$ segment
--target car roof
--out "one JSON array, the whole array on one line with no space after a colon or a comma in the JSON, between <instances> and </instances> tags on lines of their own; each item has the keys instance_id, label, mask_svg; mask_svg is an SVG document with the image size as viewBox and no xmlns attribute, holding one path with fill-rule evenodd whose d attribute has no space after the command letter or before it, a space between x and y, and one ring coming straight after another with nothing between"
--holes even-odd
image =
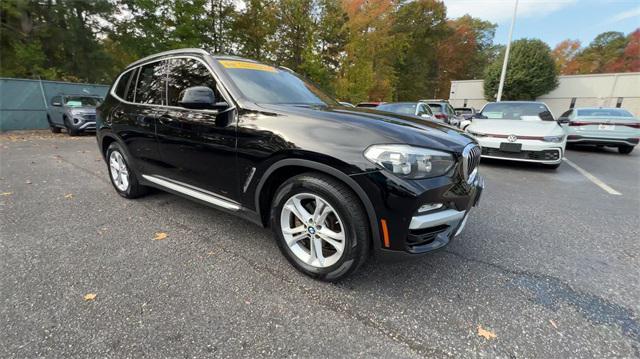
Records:
<instances>
[{"instance_id":1,"label":"car roof","mask_svg":"<svg viewBox=\"0 0 640 359\"><path fill-rule=\"evenodd\" d=\"M400 102L391 102L381 103L381 105L385 105L400 104L412 104L416 105L421 102L415 101L404 101Z\"/></svg>"},{"instance_id":2,"label":"car roof","mask_svg":"<svg viewBox=\"0 0 640 359\"><path fill-rule=\"evenodd\" d=\"M546 103L539 101L502 101L498 102L494 101L493 102L489 102L486 104L495 103L506 103L523 104L544 104L546 107Z\"/></svg>"},{"instance_id":3,"label":"car roof","mask_svg":"<svg viewBox=\"0 0 640 359\"><path fill-rule=\"evenodd\" d=\"M181 48L183 49L178 49L160 52L143 58L136 61L128 65L125 69L128 69L147 62L157 59L161 59L167 57L178 55L206 55L211 57L217 60L222 60L226 59L233 60L238 60L255 63L260 63L260 62L250 59L237 56L221 54L212 54L204 49L198 48Z\"/></svg>"},{"instance_id":4,"label":"car roof","mask_svg":"<svg viewBox=\"0 0 640 359\"><path fill-rule=\"evenodd\" d=\"M628 112L629 111L623 108L609 107L575 107L572 109L577 110L623 110Z\"/></svg>"}]
</instances>

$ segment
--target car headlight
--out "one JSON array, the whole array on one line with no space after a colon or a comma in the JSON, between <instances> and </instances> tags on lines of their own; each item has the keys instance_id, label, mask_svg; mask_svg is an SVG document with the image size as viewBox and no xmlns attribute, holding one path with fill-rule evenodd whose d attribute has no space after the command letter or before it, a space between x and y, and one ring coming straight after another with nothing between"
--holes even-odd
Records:
<instances>
[{"instance_id":1,"label":"car headlight","mask_svg":"<svg viewBox=\"0 0 640 359\"><path fill-rule=\"evenodd\" d=\"M397 144L395 145L375 145L371 146L364 152L364 156L370 161L380 166L398 176L407 179L416 179L434 177L440 176L445 174L452 168L455 163L452 155L448 153L429 149Z\"/></svg>"},{"instance_id":2,"label":"car headlight","mask_svg":"<svg viewBox=\"0 0 640 359\"><path fill-rule=\"evenodd\" d=\"M559 135L557 136L547 136L543 137L543 141L557 143L559 143L563 141L565 137L564 135Z\"/></svg>"}]
</instances>

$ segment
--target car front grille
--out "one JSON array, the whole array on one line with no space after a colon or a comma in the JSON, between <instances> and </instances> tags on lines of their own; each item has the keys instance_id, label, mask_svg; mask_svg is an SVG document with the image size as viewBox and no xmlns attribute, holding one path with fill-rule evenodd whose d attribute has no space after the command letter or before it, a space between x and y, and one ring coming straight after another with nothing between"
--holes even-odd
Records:
<instances>
[{"instance_id":1,"label":"car front grille","mask_svg":"<svg viewBox=\"0 0 640 359\"><path fill-rule=\"evenodd\" d=\"M94 120L96 119L96 115L94 114L86 114L81 116L86 120Z\"/></svg>"},{"instance_id":2,"label":"car front grille","mask_svg":"<svg viewBox=\"0 0 640 359\"><path fill-rule=\"evenodd\" d=\"M476 171L477 173L477 168L480 162L481 155L481 151L480 147L474 144L469 144L463 151L462 156L463 162L462 167L464 179L468 182L472 182L475 177Z\"/></svg>"},{"instance_id":3,"label":"car front grille","mask_svg":"<svg viewBox=\"0 0 640 359\"><path fill-rule=\"evenodd\" d=\"M559 150L528 151L512 152L506 152L496 148L482 147L482 155L489 156L505 158L518 159L530 160L543 161L554 161L559 159L560 154Z\"/></svg>"}]
</instances>

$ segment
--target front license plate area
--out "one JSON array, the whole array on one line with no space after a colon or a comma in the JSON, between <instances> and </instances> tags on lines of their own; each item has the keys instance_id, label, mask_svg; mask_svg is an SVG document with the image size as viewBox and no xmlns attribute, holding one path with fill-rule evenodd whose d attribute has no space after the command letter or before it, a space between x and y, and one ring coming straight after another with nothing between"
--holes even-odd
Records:
<instances>
[{"instance_id":1,"label":"front license plate area","mask_svg":"<svg viewBox=\"0 0 640 359\"><path fill-rule=\"evenodd\" d=\"M518 143L501 143L500 146L500 150L504 152L518 153L522 151L521 150L522 144Z\"/></svg>"},{"instance_id":2,"label":"front license plate area","mask_svg":"<svg viewBox=\"0 0 640 359\"><path fill-rule=\"evenodd\" d=\"M615 129L615 125L599 124L598 128L599 130L614 131Z\"/></svg>"}]
</instances>

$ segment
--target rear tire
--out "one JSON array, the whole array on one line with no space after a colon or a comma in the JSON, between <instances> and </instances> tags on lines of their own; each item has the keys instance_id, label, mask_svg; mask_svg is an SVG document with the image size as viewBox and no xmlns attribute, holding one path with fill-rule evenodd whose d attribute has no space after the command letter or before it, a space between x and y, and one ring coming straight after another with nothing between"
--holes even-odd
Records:
<instances>
[{"instance_id":1,"label":"rear tire","mask_svg":"<svg viewBox=\"0 0 640 359\"><path fill-rule=\"evenodd\" d=\"M289 179L278 188L272 202L271 211L271 226L279 248L289 262L301 272L311 277L325 281L337 281L349 275L359 268L368 258L370 242L369 224L359 199L347 186L331 177L314 173L305 173Z\"/></svg>"},{"instance_id":2,"label":"rear tire","mask_svg":"<svg viewBox=\"0 0 640 359\"><path fill-rule=\"evenodd\" d=\"M148 187L141 185L138 180L136 175L130 165L130 161L127 157L125 152L118 142L112 142L109 146L106 152L107 165L109 174L109 177L114 188L118 194L125 198L131 199L140 197L148 193Z\"/></svg>"},{"instance_id":3,"label":"rear tire","mask_svg":"<svg viewBox=\"0 0 640 359\"><path fill-rule=\"evenodd\" d=\"M618 147L618 149L619 153L624 154L630 154L633 150L635 146L627 145L622 145Z\"/></svg>"}]
</instances>

